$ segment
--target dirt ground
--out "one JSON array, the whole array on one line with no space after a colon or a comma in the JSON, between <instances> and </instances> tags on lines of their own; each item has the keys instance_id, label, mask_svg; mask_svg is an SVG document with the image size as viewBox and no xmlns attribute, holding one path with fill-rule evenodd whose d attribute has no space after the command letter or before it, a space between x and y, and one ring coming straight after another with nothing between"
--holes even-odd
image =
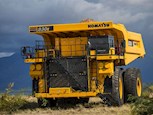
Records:
<instances>
[{"instance_id":1,"label":"dirt ground","mask_svg":"<svg viewBox=\"0 0 153 115\"><path fill-rule=\"evenodd\" d=\"M88 103L84 105L80 104L74 105L73 106L68 104L64 104L63 106L51 108L39 108L37 104L37 99L33 97L29 96L30 97L25 97L26 99L29 103L25 109L17 111L18 112L13 113L13 115L130 115L130 113L131 109L129 105L124 105L120 107L111 107L106 105L102 103L101 99L96 97L92 98L90 98L89 103Z\"/></svg>"}]
</instances>

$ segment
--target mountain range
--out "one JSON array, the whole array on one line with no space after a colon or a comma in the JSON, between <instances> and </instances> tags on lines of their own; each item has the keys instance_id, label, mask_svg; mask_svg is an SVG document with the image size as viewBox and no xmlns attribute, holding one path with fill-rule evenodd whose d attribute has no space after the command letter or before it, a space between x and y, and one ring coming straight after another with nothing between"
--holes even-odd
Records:
<instances>
[{"instance_id":1,"label":"mountain range","mask_svg":"<svg viewBox=\"0 0 153 115\"><path fill-rule=\"evenodd\" d=\"M10 83L14 83L14 89L19 90L17 89L27 88L31 88L32 84L31 81L31 77L29 75L29 64L25 64L23 59L19 51L18 50L15 54L9 57L6 57L0 58L0 91L4 91L8 84ZM142 78L143 82L151 82L153 81L153 77L150 76L153 75L153 73L150 62L151 62L152 59L148 57L143 59L138 59L133 62L129 65L124 68L133 67L137 67L141 69L142 73Z\"/></svg>"}]
</instances>

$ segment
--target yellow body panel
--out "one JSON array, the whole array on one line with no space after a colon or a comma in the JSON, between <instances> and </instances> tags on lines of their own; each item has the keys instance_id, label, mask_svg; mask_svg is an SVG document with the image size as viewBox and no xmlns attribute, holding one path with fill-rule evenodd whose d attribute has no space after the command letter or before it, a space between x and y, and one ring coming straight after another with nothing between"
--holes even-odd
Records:
<instances>
[{"instance_id":1,"label":"yellow body panel","mask_svg":"<svg viewBox=\"0 0 153 115\"><path fill-rule=\"evenodd\" d=\"M113 60L120 59L124 59L124 57L123 56L111 55L100 55L95 57L97 58L95 59L100 60Z\"/></svg>"},{"instance_id":2,"label":"yellow body panel","mask_svg":"<svg viewBox=\"0 0 153 115\"><path fill-rule=\"evenodd\" d=\"M38 87L40 93L44 93L45 91L45 83L44 79L39 79L38 85L39 89Z\"/></svg>"},{"instance_id":3,"label":"yellow body panel","mask_svg":"<svg viewBox=\"0 0 153 115\"><path fill-rule=\"evenodd\" d=\"M86 92L78 91L74 91L70 88L67 87L63 88L51 88L49 89L49 93L35 93L35 96L39 98L66 98L75 97L79 98L84 97L93 97L97 95L97 92Z\"/></svg>"},{"instance_id":4,"label":"yellow body panel","mask_svg":"<svg viewBox=\"0 0 153 115\"><path fill-rule=\"evenodd\" d=\"M43 75L43 71L31 71L30 70L29 75L33 78L39 79L37 78L42 78L44 74Z\"/></svg>"},{"instance_id":5,"label":"yellow body panel","mask_svg":"<svg viewBox=\"0 0 153 115\"><path fill-rule=\"evenodd\" d=\"M66 56L81 56L86 54L85 48L87 43L87 38L82 38L79 37L75 38L64 38L56 39L55 44L56 44L55 48L56 46L56 49L61 49L61 55L65 57ZM61 47L60 45L61 43Z\"/></svg>"},{"instance_id":6,"label":"yellow body panel","mask_svg":"<svg viewBox=\"0 0 153 115\"><path fill-rule=\"evenodd\" d=\"M49 93L52 94L67 94L72 93L72 88L63 87L65 88L61 87L63 88L49 88Z\"/></svg>"},{"instance_id":7,"label":"yellow body panel","mask_svg":"<svg viewBox=\"0 0 153 115\"><path fill-rule=\"evenodd\" d=\"M36 63L43 62L43 59L41 58L33 58L35 59L31 58L29 59L25 59L24 62L27 63Z\"/></svg>"},{"instance_id":8,"label":"yellow body panel","mask_svg":"<svg viewBox=\"0 0 153 115\"><path fill-rule=\"evenodd\" d=\"M68 98L75 97L79 98L86 97L94 97L98 94L95 92L73 92L75 93L63 94L56 94L42 93L35 93L35 97L40 98Z\"/></svg>"},{"instance_id":9,"label":"yellow body panel","mask_svg":"<svg viewBox=\"0 0 153 115\"><path fill-rule=\"evenodd\" d=\"M37 50L35 54L36 56L36 58L42 58L47 56L47 54L43 51L45 50Z\"/></svg>"},{"instance_id":10,"label":"yellow body panel","mask_svg":"<svg viewBox=\"0 0 153 115\"><path fill-rule=\"evenodd\" d=\"M44 74L43 70L42 63L37 63L39 64L31 64L30 67L30 72L29 73L32 78L37 78L35 79L42 78Z\"/></svg>"},{"instance_id":11,"label":"yellow body panel","mask_svg":"<svg viewBox=\"0 0 153 115\"><path fill-rule=\"evenodd\" d=\"M104 88L103 84L104 86L104 81L107 76L110 77L114 74L114 65L113 61L99 60L101 61L95 60L97 61L91 61L90 64L90 68L91 84L91 91L97 91L97 90L102 93L104 92ZM98 86L96 86L96 85L98 81Z\"/></svg>"},{"instance_id":12,"label":"yellow body panel","mask_svg":"<svg viewBox=\"0 0 153 115\"><path fill-rule=\"evenodd\" d=\"M98 63L98 73L101 74L109 75L113 75L114 71L114 65L113 61L101 61L99 62Z\"/></svg>"},{"instance_id":13,"label":"yellow body panel","mask_svg":"<svg viewBox=\"0 0 153 115\"><path fill-rule=\"evenodd\" d=\"M125 53L125 56L126 64L129 64L130 63L139 57L139 54L137 54Z\"/></svg>"},{"instance_id":14,"label":"yellow body panel","mask_svg":"<svg viewBox=\"0 0 153 115\"><path fill-rule=\"evenodd\" d=\"M53 32L59 32L74 31L89 30L93 30L93 28L98 29L107 29L112 28L113 23L111 22L89 22L87 23L81 23L65 24L55 24L45 25L29 26L29 32L40 34L45 32L46 33L50 33L51 31ZM52 30L50 31L49 29L42 29L45 28L50 28L48 27L53 27L53 31ZM33 30L34 30L34 32L30 31ZM42 28L41 30L38 28Z\"/></svg>"}]
</instances>

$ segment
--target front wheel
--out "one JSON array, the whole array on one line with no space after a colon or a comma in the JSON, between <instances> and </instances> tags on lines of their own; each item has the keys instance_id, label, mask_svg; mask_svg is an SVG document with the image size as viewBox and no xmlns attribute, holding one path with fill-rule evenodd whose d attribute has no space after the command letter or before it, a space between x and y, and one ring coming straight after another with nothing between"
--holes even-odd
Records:
<instances>
[{"instance_id":1,"label":"front wheel","mask_svg":"<svg viewBox=\"0 0 153 115\"><path fill-rule=\"evenodd\" d=\"M117 105L119 105L119 106L123 104L124 102L124 85L122 73L124 72L119 68L116 68L115 71L114 76L112 76L112 97Z\"/></svg>"}]
</instances>

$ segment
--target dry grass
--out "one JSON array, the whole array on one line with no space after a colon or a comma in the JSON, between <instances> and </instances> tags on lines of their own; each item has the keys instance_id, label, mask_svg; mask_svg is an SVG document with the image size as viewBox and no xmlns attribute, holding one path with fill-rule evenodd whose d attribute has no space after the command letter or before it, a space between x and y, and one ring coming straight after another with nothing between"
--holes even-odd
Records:
<instances>
[{"instance_id":1,"label":"dry grass","mask_svg":"<svg viewBox=\"0 0 153 115\"><path fill-rule=\"evenodd\" d=\"M121 107L109 107L103 103L101 99L96 97L92 98L90 98L89 103L83 105L83 104L72 105L71 103L58 103L59 105L53 108L39 108L37 102L37 98L31 97L33 96L17 95L10 95L11 91L12 93L12 88L14 85L14 83L10 83L6 89L6 92L2 93L0 96L0 115L12 114L15 115L54 115L93 115L129 115L131 112L130 106L128 105L124 105Z\"/></svg>"},{"instance_id":2,"label":"dry grass","mask_svg":"<svg viewBox=\"0 0 153 115\"><path fill-rule=\"evenodd\" d=\"M146 113L152 114L153 110L152 108L153 86L150 86L145 89L143 93L143 96L138 98L133 97L130 99L135 99L132 104L126 104L120 107L112 107L114 106L108 107L107 105L103 104L102 100L99 98L98 97L90 98L89 103L82 105L84 104L71 105L73 104L67 103L58 103L59 105L55 107L51 108L39 108L37 102L37 98L31 97L33 96L17 95L10 95L11 89L13 86L13 84L10 84L6 90L6 92L0 95L0 115L12 114L15 115L59 115L130 115L131 113L141 115L146 115ZM132 106L132 110L131 108Z\"/></svg>"},{"instance_id":3,"label":"dry grass","mask_svg":"<svg viewBox=\"0 0 153 115\"><path fill-rule=\"evenodd\" d=\"M23 109L16 111L18 112L12 113L15 115L25 114L30 115L36 115L34 114L41 115L124 115L130 115L131 113L131 109L129 105L124 105L120 107L109 107L103 104L101 100L101 99L95 97L90 99L89 103L84 105L79 104L74 106L69 106L69 104L64 104L64 107L45 108L38 108L37 101L37 99L33 97L29 96L26 96L22 98L24 98L29 102Z\"/></svg>"}]
</instances>

